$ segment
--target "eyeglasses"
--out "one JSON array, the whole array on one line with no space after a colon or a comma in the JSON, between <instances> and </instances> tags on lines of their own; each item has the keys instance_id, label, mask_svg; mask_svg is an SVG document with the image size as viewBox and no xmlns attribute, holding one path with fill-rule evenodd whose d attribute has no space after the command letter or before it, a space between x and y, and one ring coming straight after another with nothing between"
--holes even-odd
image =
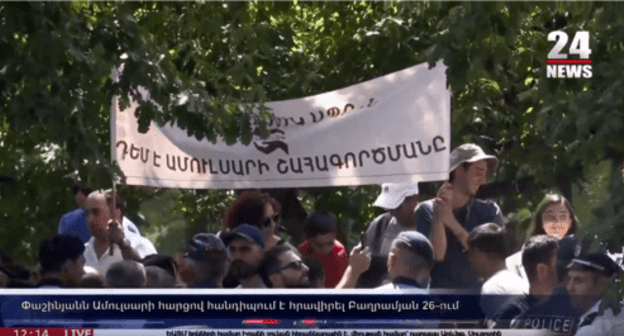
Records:
<instances>
[{"instance_id":1,"label":"eyeglasses","mask_svg":"<svg viewBox=\"0 0 624 336\"><path fill-rule=\"evenodd\" d=\"M295 261L294 261L279 269L279 273L280 272L286 269L291 268L297 271L298 271L302 270L304 265L303 261L299 260Z\"/></svg>"}]
</instances>

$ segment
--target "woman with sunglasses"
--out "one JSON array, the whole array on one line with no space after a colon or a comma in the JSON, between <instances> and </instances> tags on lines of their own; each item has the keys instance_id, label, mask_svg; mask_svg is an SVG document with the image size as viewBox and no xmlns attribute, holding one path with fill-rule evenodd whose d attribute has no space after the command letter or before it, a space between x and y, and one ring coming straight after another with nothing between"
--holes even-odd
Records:
<instances>
[{"instance_id":1,"label":"woman with sunglasses","mask_svg":"<svg viewBox=\"0 0 624 336\"><path fill-rule=\"evenodd\" d=\"M265 251L276 245L280 242L280 238L276 233L279 226L278 222L280 209L279 203L268 195L257 191L244 191L239 196L231 205L226 208L223 219L224 227L223 233L232 231L240 225L245 224L253 225L259 228L264 235L265 241Z\"/></svg>"},{"instance_id":2,"label":"woman with sunglasses","mask_svg":"<svg viewBox=\"0 0 624 336\"><path fill-rule=\"evenodd\" d=\"M573 208L569 201L561 195L557 194L548 194L541 202L538 206L530 225L526 240L536 235L546 235L560 239L566 236L571 236L575 234L578 226L578 221ZM523 278L528 279L522 265L522 250L506 258L506 264L508 269L514 271Z\"/></svg>"}]
</instances>

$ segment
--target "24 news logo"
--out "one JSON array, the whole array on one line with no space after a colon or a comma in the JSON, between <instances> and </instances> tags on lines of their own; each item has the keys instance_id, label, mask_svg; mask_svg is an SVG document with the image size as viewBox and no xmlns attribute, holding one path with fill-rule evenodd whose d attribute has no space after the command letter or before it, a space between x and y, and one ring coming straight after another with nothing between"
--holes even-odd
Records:
<instances>
[{"instance_id":1,"label":"24 news logo","mask_svg":"<svg viewBox=\"0 0 624 336\"><path fill-rule=\"evenodd\" d=\"M548 37L548 41L556 41L556 43L550 51L548 55L547 64L547 78L592 78L592 61L589 59L591 52L589 45L589 32L585 31L580 31L576 32L568 50L568 54L560 52L566 47L568 40L568 34L562 31L554 31L549 33ZM568 55L578 55L578 59L568 59Z\"/></svg>"}]
</instances>

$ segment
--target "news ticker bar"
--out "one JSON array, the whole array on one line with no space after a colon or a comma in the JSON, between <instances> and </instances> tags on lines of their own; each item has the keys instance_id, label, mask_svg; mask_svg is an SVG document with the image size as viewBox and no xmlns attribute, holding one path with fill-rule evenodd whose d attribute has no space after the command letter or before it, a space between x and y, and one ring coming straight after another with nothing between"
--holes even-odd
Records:
<instances>
[{"instance_id":1,"label":"news ticker bar","mask_svg":"<svg viewBox=\"0 0 624 336\"><path fill-rule=\"evenodd\" d=\"M125 336L129 335L140 336L535 336L550 335L546 330L508 329L501 330L479 329L405 329L388 331L380 329L325 330L321 331L313 330L281 329L277 331L270 331L259 329L241 331L237 330L217 329L152 329L148 330L142 329L100 329L78 328L0 328L0 336Z\"/></svg>"},{"instance_id":2,"label":"news ticker bar","mask_svg":"<svg viewBox=\"0 0 624 336\"><path fill-rule=\"evenodd\" d=\"M318 320L353 319L410 319L417 318L423 320L480 320L484 318L481 308L483 297L476 295L345 295L226 295L72 295L0 295L1 306L0 311L3 321L66 320L146 320L151 323L163 322L165 325L155 325L156 329L177 326L169 322L182 319L189 320L220 320L237 319L240 326L240 321L252 318L265 319L286 319L299 320L313 318ZM501 296L493 299L507 300L510 298ZM15 326L4 322L3 327L11 327ZM62 323L59 327L73 327ZM24 328L29 325L16 325Z\"/></svg>"}]
</instances>

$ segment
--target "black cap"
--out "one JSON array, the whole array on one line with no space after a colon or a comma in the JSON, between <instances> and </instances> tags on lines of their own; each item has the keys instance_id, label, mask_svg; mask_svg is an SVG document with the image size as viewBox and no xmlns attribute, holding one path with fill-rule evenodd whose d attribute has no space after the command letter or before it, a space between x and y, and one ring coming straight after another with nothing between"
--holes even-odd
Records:
<instances>
[{"instance_id":1,"label":"black cap","mask_svg":"<svg viewBox=\"0 0 624 336\"><path fill-rule=\"evenodd\" d=\"M607 277L610 277L619 272L619 267L610 257L605 254L601 253L593 253L579 256L573 259L571 263L566 267L570 270L589 271L603 275Z\"/></svg>"}]
</instances>

